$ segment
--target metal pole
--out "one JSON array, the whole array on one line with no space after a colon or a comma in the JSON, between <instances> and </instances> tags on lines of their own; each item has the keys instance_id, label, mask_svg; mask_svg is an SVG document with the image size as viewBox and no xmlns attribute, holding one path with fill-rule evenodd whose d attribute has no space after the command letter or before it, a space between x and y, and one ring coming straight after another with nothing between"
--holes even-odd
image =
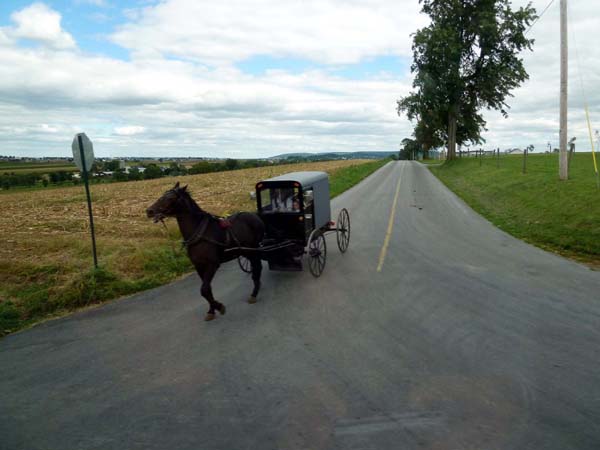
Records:
<instances>
[{"instance_id":1,"label":"metal pole","mask_svg":"<svg viewBox=\"0 0 600 450\"><path fill-rule=\"evenodd\" d=\"M522 173L525 174L526 172L526 164L528 149L530 147L526 147L524 151L523 165L523 169Z\"/></svg>"},{"instance_id":2,"label":"metal pole","mask_svg":"<svg viewBox=\"0 0 600 450\"><path fill-rule=\"evenodd\" d=\"M499 168L500 160L500 148L498 148L497 151L497 168Z\"/></svg>"},{"instance_id":3,"label":"metal pole","mask_svg":"<svg viewBox=\"0 0 600 450\"><path fill-rule=\"evenodd\" d=\"M78 141L79 147L83 170L83 175L86 193L91 232L93 253L94 267L98 269L95 235L91 202L91 198L89 188L87 170L83 148L82 138L79 134Z\"/></svg>"},{"instance_id":4,"label":"metal pole","mask_svg":"<svg viewBox=\"0 0 600 450\"><path fill-rule=\"evenodd\" d=\"M567 116L568 80L568 50L567 27L567 0L560 0L560 36L561 40L560 63L560 134L559 176L560 180L568 180L568 175L567 135Z\"/></svg>"},{"instance_id":5,"label":"metal pole","mask_svg":"<svg viewBox=\"0 0 600 450\"><path fill-rule=\"evenodd\" d=\"M483 149L480 149L479 154L479 164L481 168L482 165Z\"/></svg>"}]
</instances>

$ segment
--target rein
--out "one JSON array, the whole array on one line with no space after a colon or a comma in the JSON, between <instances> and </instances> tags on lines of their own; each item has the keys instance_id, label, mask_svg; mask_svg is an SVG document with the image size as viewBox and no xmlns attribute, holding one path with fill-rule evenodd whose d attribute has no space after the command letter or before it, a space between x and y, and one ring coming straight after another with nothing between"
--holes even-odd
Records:
<instances>
[{"instance_id":1,"label":"rein","mask_svg":"<svg viewBox=\"0 0 600 450\"><path fill-rule=\"evenodd\" d=\"M165 235L170 244L174 258L175 257L177 256L177 253L172 241L169 238L168 230L164 221L164 218L162 218L159 220L163 227L165 232Z\"/></svg>"}]
</instances>

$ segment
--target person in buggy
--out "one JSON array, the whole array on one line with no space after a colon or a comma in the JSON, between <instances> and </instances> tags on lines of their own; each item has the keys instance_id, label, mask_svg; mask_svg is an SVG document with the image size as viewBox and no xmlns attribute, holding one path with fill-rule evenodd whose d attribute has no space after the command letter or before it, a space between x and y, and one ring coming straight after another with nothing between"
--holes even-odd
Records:
<instances>
[{"instance_id":1,"label":"person in buggy","mask_svg":"<svg viewBox=\"0 0 600 450\"><path fill-rule=\"evenodd\" d=\"M271 210L274 212L296 212L300 211L300 206L298 198L294 194L294 189L282 188L280 189L273 189L271 193Z\"/></svg>"}]
</instances>

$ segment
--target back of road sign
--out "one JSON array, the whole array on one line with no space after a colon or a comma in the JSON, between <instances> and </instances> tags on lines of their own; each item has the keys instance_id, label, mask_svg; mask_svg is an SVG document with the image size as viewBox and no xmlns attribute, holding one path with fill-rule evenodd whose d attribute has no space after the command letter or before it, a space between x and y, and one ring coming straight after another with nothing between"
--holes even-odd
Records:
<instances>
[{"instance_id":1,"label":"back of road sign","mask_svg":"<svg viewBox=\"0 0 600 450\"><path fill-rule=\"evenodd\" d=\"M79 136L81 136L81 140L83 148L83 152L85 160L86 171L89 172L90 171L94 161L93 145L91 141L85 133L78 133L74 138L72 144L72 148L74 161L80 171L83 171L83 164L82 162L79 144Z\"/></svg>"}]
</instances>

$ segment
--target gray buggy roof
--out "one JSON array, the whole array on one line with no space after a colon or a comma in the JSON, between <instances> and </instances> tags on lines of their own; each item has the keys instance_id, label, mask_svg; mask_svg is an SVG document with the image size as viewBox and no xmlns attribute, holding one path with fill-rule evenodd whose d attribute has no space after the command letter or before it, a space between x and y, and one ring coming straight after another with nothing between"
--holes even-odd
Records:
<instances>
[{"instance_id":1,"label":"gray buggy roof","mask_svg":"<svg viewBox=\"0 0 600 450\"><path fill-rule=\"evenodd\" d=\"M324 180L328 180L328 175L326 172L316 171L300 171L298 172L294 172L288 173L275 177L264 180L261 182L279 182L284 181L297 182L306 187L311 186L315 183Z\"/></svg>"}]
</instances>

